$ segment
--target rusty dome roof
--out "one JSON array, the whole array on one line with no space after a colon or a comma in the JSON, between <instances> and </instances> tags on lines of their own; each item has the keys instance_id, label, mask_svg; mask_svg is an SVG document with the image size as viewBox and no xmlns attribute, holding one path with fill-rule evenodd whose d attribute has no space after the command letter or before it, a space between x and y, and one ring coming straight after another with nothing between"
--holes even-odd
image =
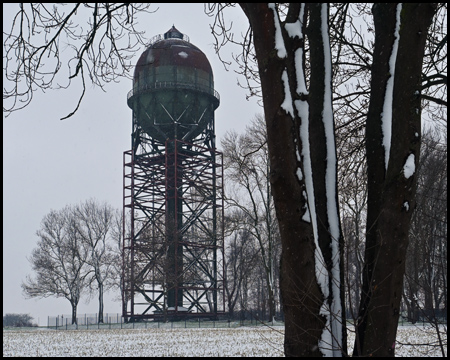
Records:
<instances>
[{"instance_id":1,"label":"rusty dome roof","mask_svg":"<svg viewBox=\"0 0 450 360\"><path fill-rule=\"evenodd\" d=\"M172 25L172 28L163 35L165 36L158 35L141 55L136 65L134 76L135 82L139 77L139 73L148 67L171 66L177 66L190 67L202 70L212 75L212 68L205 54L197 47L189 42L187 37L179 31Z\"/></svg>"}]
</instances>

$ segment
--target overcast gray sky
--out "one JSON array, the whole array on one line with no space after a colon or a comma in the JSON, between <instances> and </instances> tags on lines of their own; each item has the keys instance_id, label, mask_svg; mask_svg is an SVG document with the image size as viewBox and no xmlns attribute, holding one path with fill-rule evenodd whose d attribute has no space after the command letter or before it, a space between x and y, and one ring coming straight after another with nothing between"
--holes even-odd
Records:
<instances>
[{"instance_id":1,"label":"overcast gray sky","mask_svg":"<svg viewBox=\"0 0 450 360\"><path fill-rule=\"evenodd\" d=\"M33 275L27 258L38 241L36 234L42 219L51 209L59 210L68 204L75 204L93 197L101 202L106 201L117 208L122 208L122 196L123 152L130 148L132 113L126 102L126 96L132 85L131 80L123 79L119 83L106 86L107 93L90 86L77 114L68 120L58 120L73 110L80 88L50 91L35 94L32 103L26 108L3 118L3 313L29 313L42 325L47 325L47 317L71 313L70 303L66 299L54 298L25 300L20 285L27 275ZM241 133L255 114L262 112L255 99L246 100L246 91L237 85L238 75L232 71L226 72L214 51L209 25L213 21L203 13L203 4L153 4L152 9L160 8L155 14L141 14L138 29L145 30L148 39L156 35L165 33L174 24L179 31L189 36L191 42L202 50L210 61L214 74L216 90L220 93L221 103L215 114L217 142L220 149L220 141L225 132L234 129ZM226 14L237 34L245 31L248 23L240 8L227 10ZM3 4L3 21L4 31L9 31L9 21L18 8L18 4ZM120 313L121 305L119 301L114 302L110 299L120 295L109 293L105 305L105 313ZM98 305L95 297L87 305L85 297L78 306L78 313L96 313ZM231 61L231 51L238 52L237 48L227 47L227 58ZM142 48L133 61L138 60Z\"/></svg>"}]
</instances>

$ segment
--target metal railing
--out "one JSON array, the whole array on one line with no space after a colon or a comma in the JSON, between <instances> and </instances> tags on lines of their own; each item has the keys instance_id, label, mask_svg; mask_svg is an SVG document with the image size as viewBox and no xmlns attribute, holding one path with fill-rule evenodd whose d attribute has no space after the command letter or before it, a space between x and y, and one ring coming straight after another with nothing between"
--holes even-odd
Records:
<instances>
[{"instance_id":1,"label":"metal railing","mask_svg":"<svg viewBox=\"0 0 450 360\"><path fill-rule=\"evenodd\" d=\"M148 47L156 43L157 42L164 40L164 34L161 34L153 36L147 44L146 47ZM181 40L185 41L190 43L190 40L188 36L184 34L182 34L183 36ZM169 39L173 39L175 38L171 38ZM175 39L177 39L176 37Z\"/></svg>"},{"instance_id":2,"label":"metal railing","mask_svg":"<svg viewBox=\"0 0 450 360\"><path fill-rule=\"evenodd\" d=\"M158 82L150 83L146 83L140 86L136 89L130 90L127 95L127 100L129 100L132 96L147 92L149 92L161 89L185 89L197 91L206 93L213 96L220 102L220 96L218 92L210 87L191 83L177 82L162 81Z\"/></svg>"}]
</instances>

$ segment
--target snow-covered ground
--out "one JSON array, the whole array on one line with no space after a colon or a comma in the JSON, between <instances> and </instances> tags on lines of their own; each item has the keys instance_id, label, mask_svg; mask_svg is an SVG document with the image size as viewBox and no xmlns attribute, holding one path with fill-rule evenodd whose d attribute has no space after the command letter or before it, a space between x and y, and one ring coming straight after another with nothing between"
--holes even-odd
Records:
<instances>
[{"instance_id":1,"label":"snow-covered ground","mask_svg":"<svg viewBox=\"0 0 450 360\"><path fill-rule=\"evenodd\" d=\"M132 356L259 356L271 356L276 357L283 356L283 344L284 328L276 327L272 329L265 327L240 327L242 328L178 329L128 329L96 330L23 330L17 331L3 330L3 356ZM396 356L441 356L439 347L422 346L406 346L399 343L432 343L436 341L436 335L433 330L420 327L399 327ZM353 333L349 332L349 345L353 343Z\"/></svg>"}]
</instances>

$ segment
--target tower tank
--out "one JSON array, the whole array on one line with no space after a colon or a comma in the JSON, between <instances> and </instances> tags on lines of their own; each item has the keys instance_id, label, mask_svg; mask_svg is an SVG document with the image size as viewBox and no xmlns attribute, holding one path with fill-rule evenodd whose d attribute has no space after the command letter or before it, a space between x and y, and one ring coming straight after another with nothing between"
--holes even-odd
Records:
<instances>
[{"instance_id":1,"label":"tower tank","mask_svg":"<svg viewBox=\"0 0 450 360\"><path fill-rule=\"evenodd\" d=\"M122 310L124 318L130 321L170 316L174 318L187 317L216 317L225 312L224 272L224 236L223 156L215 147L215 126L214 113L220 102L219 95L214 89L214 80L211 66L205 54L190 42L188 37L173 27L164 34L155 36L137 61L133 79L133 86L127 97L128 106L133 110L131 145L132 149L124 152L123 211L124 215L123 238ZM124 225L129 221L129 229Z\"/></svg>"},{"instance_id":2,"label":"tower tank","mask_svg":"<svg viewBox=\"0 0 450 360\"><path fill-rule=\"evenodd\" d=\"M133 88L128 95L128 106L133 110L136 121L140 126L150 137L163 143L169 139L176 139L188 141L199 135L214 118L214 111L219 105L219 95L214 89L214 82L212 68L204 53L194 45L190 43L188 37L173 27L163 35L159 35L153 38L150 44L140 57L136 65L133 81Z\"/></svg>"}]
</instances>

